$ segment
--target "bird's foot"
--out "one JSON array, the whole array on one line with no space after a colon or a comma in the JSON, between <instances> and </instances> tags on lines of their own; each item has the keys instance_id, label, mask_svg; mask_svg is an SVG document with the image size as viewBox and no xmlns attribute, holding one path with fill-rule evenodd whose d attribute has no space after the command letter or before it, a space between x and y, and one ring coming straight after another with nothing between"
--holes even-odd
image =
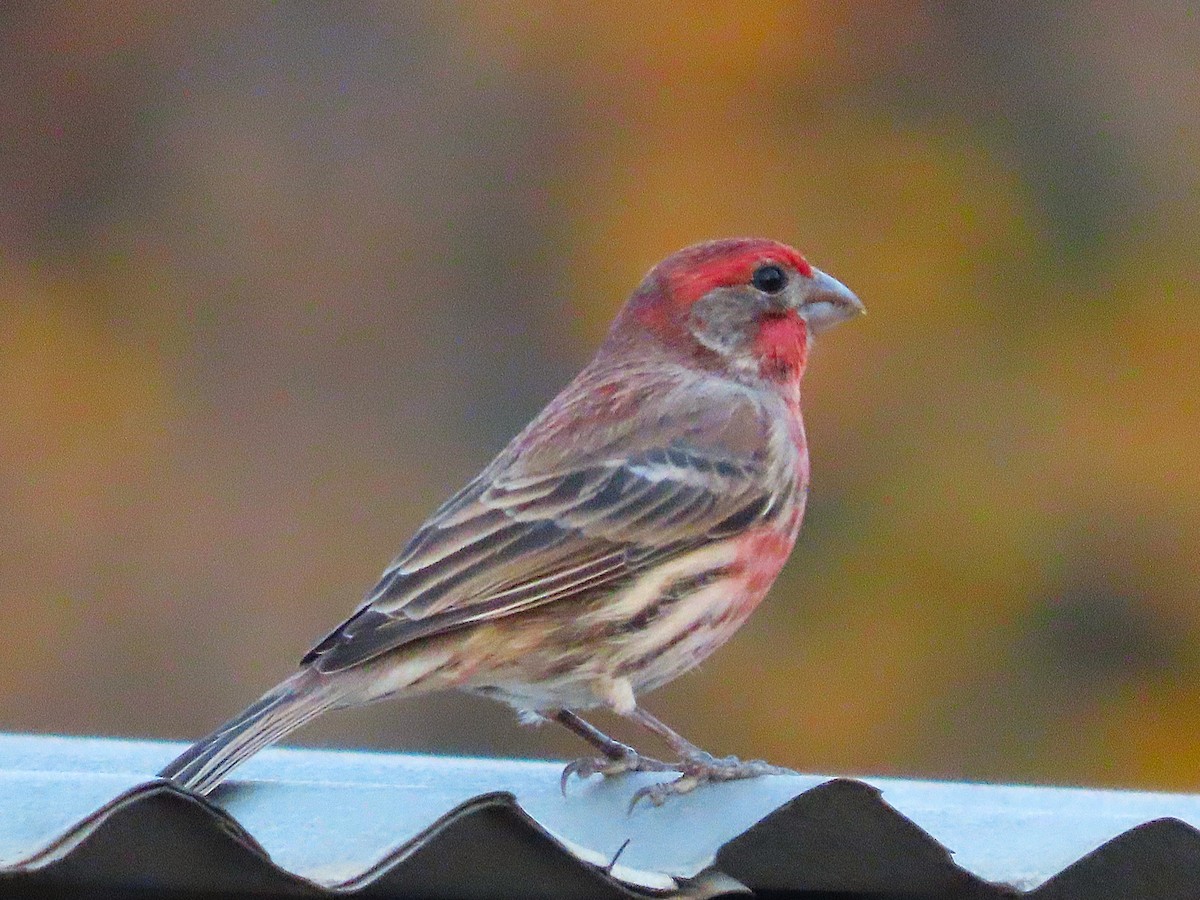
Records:
<instances>
[{"instance_id":1,"label":"bird's foot","mask_svg":"<svg viewBox=\"0 0 1200 900\"><path fill-rule=\"evenodd\" d=\"M610 756L590 757L579 758L566 765L561 776L560 787L565 796L568 782L573 775L583 779L599 774L607 778L631 772L650 772L683 771L681 763L668 763L651 757L643 756L631 747L623 746L621 752Z\"/></svg>"},{"instance_id":2,"label":"bird's foot","mask_svg":"<svg viewBox=\"0 0 1200 900\"><path fill-rule=\"evenodd\" d=\"M743 761L735 757L716 758L706 753L697 753L668 768L682 773L679 778L642 787L634 793L628 808L630 813L642 799L648 800L655 806L661 806L670 797L689 793L704 784L753 778L769 775L795 774L792 770L772 765L762 760Z\"/></svg>"}]
</instances>

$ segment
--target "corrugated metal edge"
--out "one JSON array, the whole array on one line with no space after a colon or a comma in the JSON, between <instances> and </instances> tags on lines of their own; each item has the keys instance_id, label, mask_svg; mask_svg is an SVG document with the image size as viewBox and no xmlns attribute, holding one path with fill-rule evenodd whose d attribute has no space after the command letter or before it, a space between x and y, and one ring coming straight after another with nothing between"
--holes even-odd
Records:
<instances>
[{"instance_id":1,"label":"corrugated metal edge","mask_svg":"<svg viewBox=\"0 0 1200 900\"><path fill-rule=\"evenodd\" d=\"M28 897L70 889L72 894L174 896L184 893L306 897L491 897L620 898L709 897L752 890L773 896L818 893L827 896L938 897L986 900L1021 897L1030 900L1094 900L1135 897L1147 900L1192 900L1200 895L1200 830L1176 818L1156 818L1123 831L1030 890L989 882L956 863L951 850L885 800L879 787L855 780L833 779L790 797L720 848L713 865L693 879L661 879L673 887L661 891L633 882L640 873L609 865L597 855L556 837L523 809L510 792L483 793L453 807L420 830L341 882L320 884L276 864L253 834L219 806L160 779L133 786L45 841L45 845L0 873L0 895ZM1037 788L980 787L981 791L1023 792L1038 797ZM962 807L965 813L988 812L987 805ZM899 807L914 813L911 794ZM1116 792L1106 801L1127 802ZM890 785L903 796L904 782Z\"/></svg>"},{"instance_id":2,"label":"corrugated metal edge","mask_svg":"<svg viewBox=\"0 0 1200 900\"><path fill-rule=\"evenodd\" d=\"M681 897L698 900L733 894L750 894L747 888L723 872L709 870L692 879L675 879L675 888L661 891L632 886L614 878L607 869L580 859L524 811L509 793L494 793L471 800L362 874L338 887L339 891L380 890L388 896L508 896L562 898L618 898ZM448 874L443 860L455 859L456 869ZM475 886L481 878L489 887L483 894Z\"/></svg>"},{"instance_id":3,"label":"corrugated metal edge","mask_svg":"<svg viewBox=\"0 0 1200 900\"><path fill-rule=\"evenodd\" d=\"M1112 897L1181 900L1200 897L1200 830L1175 818L1161 818L1138 826L1116 837L1066 868L1024 896L1030 900L1072 900L1089 897Z\"/></svg>"},{"instance_id":4,"label":"corrugated metal edge","mask_svg":"<svg viewBox=\"0 0 1200 900\"><path fill-rule=\"evenodd\" d=\"M715 866L760 892L798 892L879 897L998 898L1022 896L1019 890L987 882L955 864L949 850L883 800L879 789L859 781L837 778L796 796L738 837L721 847Z\"/></svg>"},{"instance_id":5,"label":"corrugated metal edge","mask_svg":"<svg viewBox=\"0 0 1200 900\"><path fill-rule=\"evenodd\" d=\"M158 781L135 786L94 811L44 848L0 874L0 884L20 884L22 874L30 886L78 890L88 888L112 891L133 888L145 892L178 893L201 885L204 892L237 896L256 893L278 896L320 896L325 892L318 886L273 864L265 850L235 819L202 798L166 782Z\"/></svg>"},{"instance_id":6,"label":"corrugated metal edge","mask_svg":"<svg viewBox=\"0 0 1200 900\"><path fill-rule=\"evenodd\" d=\"M94 811L38 852L0 873L0 887L124 889L168 893L193 892L199 886L212 895L339 896L505 898L514 896L568 900L642 900L669 896L701 900L749 891L727 874L712 869L692 879L676 879L674 889L658 891L625 884L603 868L579 859L523 811L510 793L485 794L459 805L351 880L327 888L277 866L263 847L235 818L205 799L162 780L133 787Z\"/></svg>"}]
</instances>

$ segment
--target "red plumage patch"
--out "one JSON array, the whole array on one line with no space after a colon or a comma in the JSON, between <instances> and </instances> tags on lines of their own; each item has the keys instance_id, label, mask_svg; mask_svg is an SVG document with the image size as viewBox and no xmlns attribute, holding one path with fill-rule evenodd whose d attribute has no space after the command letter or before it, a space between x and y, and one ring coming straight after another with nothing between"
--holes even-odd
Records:
<instances>
[{"instance_id":1,"label":"red plumage patch","mask_svg":"<svg viewBox=\"0 0 1200 900\"><path fill-rule=\"evenodd\" d=\"M794 310L789 310L786 314L768 317L763 320L754 341L754 351L759 360L761 374L766 377L791 378L801 374L806 363L807 351L807 336L806 325Z\"/></svg>"},{"instance_id":2,"label":"red plumage patch","mask_svg":"<svg viewBox=\"0 0 1200 900\"><path fill-rule=\"evenodd\" d=\"M787 265L806 277L811 277L813 270L805 258L793 248L778 242L762 239L742 239L707 243L688 248L669 258L663 265L662 275L668 287L668 293L677 305L686 308L714 288L748 283L755 269L764 263L775 262Z\"/></svg>"},{"instance_id":3,"label":"red plumage patch","mask_svg":"<svg viewBox=\"0 0 1200 900\"><path fill-rule=\"evenodd\" d=\"M814 270L799 252L780 242L759 238L746 238L714 241L691 246L675 253L653 269L622 313L667 341L682 347L694 347L694 340L686 332L683 324L693 304L714 289L749 284L756 269L765 264L776 263L792 269L804 277L812 277ZM765 352L776 369L790 369L802 364L803 345L797 351L794 341L784 336L766 342L776 349Z\"/></svg>"}]
</instances>

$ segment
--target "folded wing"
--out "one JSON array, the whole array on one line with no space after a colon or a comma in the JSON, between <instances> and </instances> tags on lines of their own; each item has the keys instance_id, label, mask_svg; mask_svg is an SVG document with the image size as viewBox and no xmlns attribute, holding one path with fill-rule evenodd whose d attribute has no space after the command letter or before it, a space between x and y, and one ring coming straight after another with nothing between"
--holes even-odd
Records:
<instances>
[{"instance_id":1,"label":"folded wing","mask_svg":"<svg viewBox=\"0 0 1200 900\"><path fill-rule=\"evenodd\" d=\"M573 398L567 391L485 471L431 517L382 576L359 610L303 659L325 673L350 668L418 639L543 606L616 590L643 569L716 538L737 533L771 516L793 484L777 477L778 461L772 459L771 422L753 398L736 390L672 408L670 391L636 417L612 420L593 408L598 393L590 391ZM573 413L577 428L567 431L575 447L564 455L559 437L539 448L549 429L562 436L561 412ZM542 418L551 425L538 431Z\"/></svg>"}]
</instances>

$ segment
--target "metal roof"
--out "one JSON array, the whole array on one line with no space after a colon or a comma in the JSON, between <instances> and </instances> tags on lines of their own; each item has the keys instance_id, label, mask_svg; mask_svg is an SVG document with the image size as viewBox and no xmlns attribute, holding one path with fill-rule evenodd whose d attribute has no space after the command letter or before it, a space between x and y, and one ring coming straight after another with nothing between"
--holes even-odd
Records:
<instances>
[{"instance_id":1,"label":"metal roof","mask_svg":"<svg viewBox=\"0 0 1200 900\"><path fill-rule=\"evenodd\" d=\"M1032 897L1039 900L1200 897L1200 796L878 779L852 780L796 775L709 786L656 808L645 804L626 814L630 793L656 776L645 774L571 784L565 799L557 787L561 763L360 752L275 749L262 752L207 801L149 776L182 748L176 743L0 734L0 890L84 884L160 892L199 891L296 896L346 894L376 897L556 897L712 896L740 892L836 892L847 896Z\"/></svg>"}]
</instances>

